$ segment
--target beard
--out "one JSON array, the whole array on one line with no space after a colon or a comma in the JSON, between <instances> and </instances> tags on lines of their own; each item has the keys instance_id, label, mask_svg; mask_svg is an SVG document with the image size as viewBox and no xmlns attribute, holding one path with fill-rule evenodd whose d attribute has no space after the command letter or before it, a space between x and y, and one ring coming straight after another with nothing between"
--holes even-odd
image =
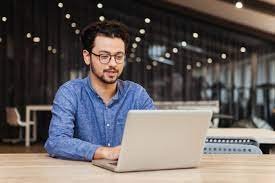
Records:
<instances>
[{"instance_id":1,"label":"beard","mask_svg":"<svg viewBox=\"0 0 275 183\"><path fill-rule=\"evenodd\" d=\"M104 69L102 74L99 73L95 68L92 63L91 61L90 66L90 71L102 82L106 84L112 84L116 83L116 82L118 79L120 75L118 70L117 69L113 67L109 67L108 69Z\"/></svg>"}]
</instances>

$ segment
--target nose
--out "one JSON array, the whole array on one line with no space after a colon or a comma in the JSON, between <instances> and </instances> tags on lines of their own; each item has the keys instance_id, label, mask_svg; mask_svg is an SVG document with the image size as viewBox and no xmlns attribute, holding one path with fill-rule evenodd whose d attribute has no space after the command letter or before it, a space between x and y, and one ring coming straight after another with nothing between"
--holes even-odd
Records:
<instances>
[{"instance_id":1,"label":"nose","mask_svg":"<svg viewBox=\"0 0 275 183\"><path fill-rule=\"evenodd\" d=\"M109 64L112 66L116 66L117 64L115 58L115 56L111 56Z\"/></svg>"}]
</instances>

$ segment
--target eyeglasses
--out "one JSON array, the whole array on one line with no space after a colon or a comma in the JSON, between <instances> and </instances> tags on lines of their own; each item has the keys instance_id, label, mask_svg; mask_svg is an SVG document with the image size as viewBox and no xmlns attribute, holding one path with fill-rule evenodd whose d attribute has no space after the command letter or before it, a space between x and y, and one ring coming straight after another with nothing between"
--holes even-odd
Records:
<instances>
[{"instance_id":1,"label":"eyeglasses","mask_svg":"<svg viewBox=\"0 0 275 183\"><path fill-rule=\"evenodd\" d=\"M118 53L114 55L108 54L109 53L100 54L96 54L92 52L90 52L94 55L98 57L99 57L99 61L103 64L108 64L110 61L112 56L113 57L114 57L116 63L119 64L123 63L125 58L125 54L123 53Z\"/></svg>"}]
</instances>

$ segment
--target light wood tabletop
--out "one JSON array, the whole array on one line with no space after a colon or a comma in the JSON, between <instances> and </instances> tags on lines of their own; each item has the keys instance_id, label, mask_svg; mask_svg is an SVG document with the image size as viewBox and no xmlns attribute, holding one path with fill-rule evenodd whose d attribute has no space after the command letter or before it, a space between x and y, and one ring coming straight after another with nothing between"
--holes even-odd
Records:
<instances>
[{"instance_id":1,"label":"light wood tabletop","mask_svg":"<svg viewBox=\"0 0 275 183\"><path fill-rule=\"evenodd\" d=\"M114 173L98 167L93 166L90 162L86 162L63 160L51 158L46 154L0 154L0 182L6 183L25 182L32 183L75 182L101 182L110 182L114 183L133 182L146 182L150 183L155 182L161 183L174 182L172 183L181 182L229 182L252 183L256 182L275 183L275 155L204 155L200 167L196 168L188 169L169 170L140 172L120 173Z\"/></svg>"}]
</instances>

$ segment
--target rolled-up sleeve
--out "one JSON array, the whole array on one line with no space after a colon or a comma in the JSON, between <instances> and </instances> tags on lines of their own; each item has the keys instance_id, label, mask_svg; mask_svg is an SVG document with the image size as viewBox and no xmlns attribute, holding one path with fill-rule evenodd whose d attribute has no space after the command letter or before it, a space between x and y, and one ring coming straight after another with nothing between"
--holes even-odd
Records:
<instances>
[{"instance_id":1,"label":"rolled-up sleeve","mask_svg":"<svg viewBox=\"0 0 275 183\"><path fill-rule=\"evenodd\" d=\"M70 89L65 86L61 86L56 95L53 104L52 113L52 117L49 129L49 136L44 146L49 155L53 157L63 158L67 159L82 160L91 161L97 148L101 145L92 144L88 142L75 138L74 137L75 116L77 108L77 100L75 95Z\"/></svg>"}]
</instances>

